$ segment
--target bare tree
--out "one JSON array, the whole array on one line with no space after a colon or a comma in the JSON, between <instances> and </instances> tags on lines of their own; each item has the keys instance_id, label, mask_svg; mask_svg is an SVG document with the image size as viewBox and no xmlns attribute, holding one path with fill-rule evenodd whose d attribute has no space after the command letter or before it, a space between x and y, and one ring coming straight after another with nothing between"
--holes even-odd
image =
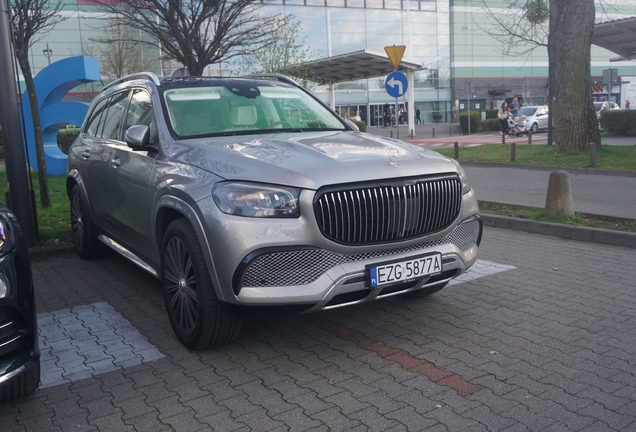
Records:
<instances>
[{"instance_id":1,"label":"bare tree","mask_svg":"<svg viewBox=\"0 0 636 432\"><path fill-rule=\"evenodd\" d=\"M309 69L305 64L313 59L317 56L314 50L305 45L306 38L299 39L299 34L302 29L302 23L293 15L288 15L285 17L281 17L276 29L272 34L273 42L267 46L257 51L247 60L245 68L250 72L255 73L279 73L291 76L303 80L307 80Z\"/></svg>"},{"instance_id":2,"label":"bare tree","mask_svg":"<svg viewBox=\"0 0 636 432\"><path fill-rule=\"evenodd\" d=\"M184 65L191 76L201 76L206 66L228 60L239 55L254 53L258 49L271 43L273 34L280 20L275 16L262 16L257 13L263 4L258 0L119 0L116 5L110 0L96 0L110 12L118 15L122 23L149 36L151 38L133 38L136 42L153 45L161 49L166 58L173 59Z\"/></svg>"},{"instance_id":3,"label":"bare tree","mask_svg":"<svg viewBox=\"0 0 636 432\"><path fill-rule=\"evenodd\" d=\"M139 31L127 25L120 20L111 20L103 30L103 36L96 38L92 38L91 42L97 43L100 48L96 54L100 61L102 75L106 77L111 78L119 78L132 73L148 70L153 68L159 57L147 56L143 49L148 47L136 40L140 38Z\"/></svg>"},{"instance_id":4,"label":"bare tree","mask_svg":"<svg viewBox=\"0 0 636 432\"><path fill-rule=\"evenodd\" d=\"M40 115L34 81L28 56L30 47L48 34L56 24L67 19L59 14L63 5L63 1L35 0L11 0L12 19L15 55L24 78L29 100L34 130L41 208L49 208L51 204L49 192L47 172Z\"/></svg>"},{"instance_id":5,"label":"bare tree","mask_svg":"<svg viewBox=\"0 0 636 432\"><path fill-rule=\"evenodd\" d=\"M564 0L503 0L506 7L502 10L494 11L488 7L486 0L481 1L491 20L497 30L481 29L497 41L505 54L512 52L521 55L527 55L535 49L541 47L547 47L549 62L550 111L555 129L556 151L588 149L590 143L594 142L600 145L600 133L592 101L591 86L591 46L595 17L595 0L579 0L575 1Z\"/></svg>"}]
</instances>

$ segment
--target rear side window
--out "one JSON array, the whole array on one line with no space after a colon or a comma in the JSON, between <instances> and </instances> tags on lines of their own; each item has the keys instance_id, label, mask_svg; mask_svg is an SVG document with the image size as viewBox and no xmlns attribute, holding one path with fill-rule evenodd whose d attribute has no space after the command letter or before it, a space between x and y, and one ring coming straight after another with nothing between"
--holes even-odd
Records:
<instances>
[{"instance_id":1,"label":"rear side window","mask_svg":"<svg viewBox=\"0 0 636 432\"><path fill-rule=\"evenodd\" d=\"M121 140L121 127L126 106L129 92L127 91L116 94L111 97L107 113L106 114L105 119L102 119L103 126L101 136L106 139Z\"/></svg>"},{"instance_id":2,"label":"rear side window","mask_svg":"<svg viewBox=\"0 0 636 432\"><path fill-rule=\"evenodd\" d=\"M98 136L97 133L99 126L99 122L108 105L107 104L108 98L104 98L98 102L95 106L87 123L84 132L88 135L94 137Z\"/></svg>"}]
</instances>

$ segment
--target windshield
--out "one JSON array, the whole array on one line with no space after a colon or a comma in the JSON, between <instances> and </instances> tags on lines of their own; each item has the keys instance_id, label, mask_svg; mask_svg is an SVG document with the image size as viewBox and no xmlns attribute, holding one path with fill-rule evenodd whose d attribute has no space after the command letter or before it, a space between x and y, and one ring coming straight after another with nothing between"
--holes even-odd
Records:
<instances>
[{"instance_id":1,"label":"windshield","mask_svg":"<svg viewBox=\"0 0 636 432\"><path fill-rule=\"evenodd\" d=\"M526 107L527 108L522 108L520 109L518 114L521 115L530 116L534 115L537 109L538 108L534 108Z\"/></svg>"},{"instance_id":2,"label":"windshield","mask_svg":"<svg viewBox=\"0 0 636 432\"><path fill-rule=\"evenodd\" d=\"M256 83L252 81L228 80L218 85L173 88L163 91L163 97L167 108L170 124L177 135L184 137L221 134L220 135L260 132L279 132L283 130L344 130L345 126L338 118L313 98L298 88L276 82Z\"/></svg>"},{"instance_id":3,"label":"windshield","mask_svg":"<svg viewBox=\"0 0 636 432\"><path fill-rule=\"evenodd\" d=\"M594 107L595 111L599 111L601 108L603 104L603 102L594 102Z\"/></svg>"}]
</instances>

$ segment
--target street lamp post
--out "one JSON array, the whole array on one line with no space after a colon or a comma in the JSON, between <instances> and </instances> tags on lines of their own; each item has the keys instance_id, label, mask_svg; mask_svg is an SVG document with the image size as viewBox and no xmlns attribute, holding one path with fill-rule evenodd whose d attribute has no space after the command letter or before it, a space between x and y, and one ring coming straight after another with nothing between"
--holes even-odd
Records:
<instances>
[{"instance_id":1,"label":"street lamp post","mask_svg":"<svg viewBox=\"0 0 636 432\"><path fill-rule=\"evenodd\" d=\"M51 59L52 53L53 51L49 48L49 44L47 42L46 47L47 48L43 50L43 54L46 56L49 66L51 63Z\"/></svg>"}]
</instances>

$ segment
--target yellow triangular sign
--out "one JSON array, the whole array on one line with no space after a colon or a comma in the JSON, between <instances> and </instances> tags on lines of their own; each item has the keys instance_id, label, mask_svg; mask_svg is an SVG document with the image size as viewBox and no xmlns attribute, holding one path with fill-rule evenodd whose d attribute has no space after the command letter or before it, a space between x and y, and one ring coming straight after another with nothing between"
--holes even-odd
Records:
<instances>
[{"instance_id":1,"label":"yellow triangular sign","mask_svg":"<svg viewBox=\"0 0 636 432\"><path fill-rule=\"evenodd\" d=\"M406 46L402 45L398 46L395 45L391 46L383 47L396 71L398 70L400 63L406 48Z\"/></svg>"}]
</instances>

